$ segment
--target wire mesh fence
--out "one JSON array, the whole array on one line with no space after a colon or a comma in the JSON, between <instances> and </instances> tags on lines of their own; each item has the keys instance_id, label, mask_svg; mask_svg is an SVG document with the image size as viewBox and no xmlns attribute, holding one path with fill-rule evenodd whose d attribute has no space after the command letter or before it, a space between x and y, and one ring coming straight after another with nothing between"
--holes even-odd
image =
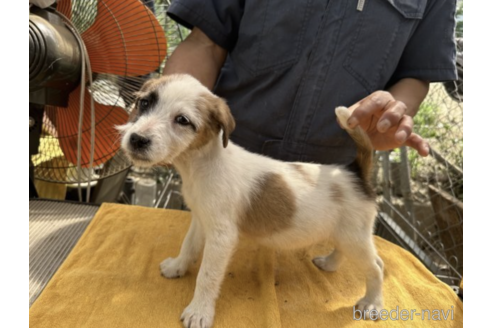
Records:
<instances>
[{"instance_id":1,"label":"wire mesh fence","mask_svg":"<svg viewBox=\"0 0 492 328\"><path fill-rule=\"evenodd\" d=\"M416 151L404 147L390 152L381 152L377 154L377 169L374 176L375 183L379 196L380 212L376 233L381 236L399 244L413 253L438 277L453 287L459 285L463 274L463 106L461 101L457 101L454 96L449 94L444 85L440 83L431 85L430 92L422 104L419 112L415 118L414 130L429 141L431 148L431 155L425 158L419 156Z\"/></svg>"},{"instance_id":2,"label":"wire mesh fence","mask_svg":"<svg viewBox=\"0 0 492 328\"><path fill-rule=\"evenodd\" d=\"M167 40L167 56L166 61L163 62L161 66L161 72L164 67L166 62L169 57L174 51L179 43L180 43L189 35L190 31L176 23L176 22L167 16L166 12L170 5L172 1L170 0L161 0L159 1L155 1L154 7L155 9L155 14L159 22L163 28L165 32Z\"/></svg>"}]
</instances>

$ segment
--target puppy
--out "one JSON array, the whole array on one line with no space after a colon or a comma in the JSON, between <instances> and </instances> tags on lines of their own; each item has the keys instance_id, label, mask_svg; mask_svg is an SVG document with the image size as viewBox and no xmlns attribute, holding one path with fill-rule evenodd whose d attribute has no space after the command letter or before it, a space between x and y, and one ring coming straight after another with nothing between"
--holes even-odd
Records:
<instances>
[{"instance_id":1,"label":"puppy","mask_svg":"<svg viewBox=\"0 0 492 328\"><path fill-rule=\"evenodd\" d=\"M383 306L382 284L383 280L383 262L379 257L373 242L372 231L377 209L369 182L371 155L371 146L366 134L359 128L351 130L345 125L350 114L346 108L337 108L336 112L340 122L360 147L357 162L360 169L357 174L341 166L283 162L249 152L229 141L228 137L236 125L226 103L189 75L171 75L146 82L138 94L129 122L119 128L122 135L122 149L137 166L173 164L182 177L182 192L186 203L192 211L192 221L178 256L164 260L160 265L161 273L168 278L176 278L185 274L190 265L196 261L203 250L203 257L196 283L194 297L180 317L186 327L212 327L215 311L215 305L226 270L240 235L249 237L264 245L286 249L305 247L329 239L336 247L331 254L314 258L313 263L323 271L336 271L345 256L354 261L366 276L366 295L355 304L361 310L381 310Z\"/></svg>"}]
</instances>

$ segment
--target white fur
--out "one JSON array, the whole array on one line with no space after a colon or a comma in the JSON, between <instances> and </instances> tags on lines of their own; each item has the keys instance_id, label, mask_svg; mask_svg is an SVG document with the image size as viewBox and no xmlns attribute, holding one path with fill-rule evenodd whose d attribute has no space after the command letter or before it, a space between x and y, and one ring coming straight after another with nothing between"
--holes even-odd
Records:
<instances>
[{"instance_id":1,"label":"white fur","mask_svg":"<svg viewBox=\"0 0 492 328\"><path fill-rule=\"evenodd\" d=\"M183 184L182 191L186 202L192 211L192 221L178 257L165 259L160 265L162 274L169 279L183 276L189 267L200 255L203 249L203 258L197 279L195 293L192 301L181 316L185 327L208 327L212 325L215 312L215 304L228 263L234 252L240 233L238 225L239 215L250 203L249 197L258 185L259 178L268 173L280 174L295 196L296 210L291 227L269 236L255 238L259 243L280 248L299 248L330 239L337 249L330 255L318 257L313 260L314 264L325 271L335 271L345 256L357 263L366 276L367 285L366 294L356 305L362 310L383 309L382 289L383 265L373 244L372 229L377 210L374 202L363 196L354 183L354 175L340 166L299 163L310 179L298 175L291 164L248 152L231 142L224 149L220 135L201 148L191 151L187 149L193 139L193 133L173 126L173 116L183 112L199 120L194 103L205 88L188 76L180 76L160 90L159 104L154 113L140 118L134 123L129 123L121 129L123 136L122 147L132 158L132 153L128 146L128 135L135 132L151 137L154 148L149 149L148 160L138 164L153 165L164 162L172 163L182 176ZM341 190L342 199L334 199L331 187L335 183ZM346 120L348 116L346 110L338 110L339 120Z\"/></svg>"}]
</instances>

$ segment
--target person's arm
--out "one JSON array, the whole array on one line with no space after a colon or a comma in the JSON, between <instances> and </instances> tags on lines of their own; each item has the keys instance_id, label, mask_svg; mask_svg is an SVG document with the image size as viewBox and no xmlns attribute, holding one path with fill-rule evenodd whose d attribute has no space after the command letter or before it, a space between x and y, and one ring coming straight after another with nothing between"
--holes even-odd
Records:
<instances>
[{"instance_id":1,"label":"person's arm","mask_svg":"<svg viewBox=\"0 0 492 328\"><path fill-rule=\"evenodd\" d=\"M368 131L376 149L387 150L404 145L414 148L424 157L429 153L429 147L426 141L416 134L411 132L413 127L413 117L417 112L420 104L427 94L430 82L442 82L456 79L455 56L456 52L454 38L456 1L442 0L427 1L424 15L407 44L390 82L397 81L387 92L375 92L353 106L354 110L353 124L359 121L362 127ZM390 125L384 123L386 118L389 119Z\"/></svg>"},{"instance_id":2,"label":"person's arm","mask_svg":"<svg viewBox=\"0 0 492 328\"><path fill-rule=\"evenodd\" d=\"M179 44L169 59L164 68L163 75L182 73L189 74L198 79L203 84L211 90L214 86L218 76L227 56L227 51L212 41L199 29L195 27L187 38Z\"/></svg>"},{"instance_id":3,"label":"person's arm","mask_svg":"<svg viewBox=\"0 0 492 328\"><path fill-rule=\"evenodd\" d=\"M359 125L367 132L376 150L390 150L405 145L416 149L421 156L427 156L429 152L429 148L428 143L417 134L413 132L413 117L417 112L429 89L429 82L411 78L406 78L399 81L386 91L377 91L368 96L355 104L350 108L353 112L348 122L349 126L352 128Z\"/></svg>"}]
</instances>

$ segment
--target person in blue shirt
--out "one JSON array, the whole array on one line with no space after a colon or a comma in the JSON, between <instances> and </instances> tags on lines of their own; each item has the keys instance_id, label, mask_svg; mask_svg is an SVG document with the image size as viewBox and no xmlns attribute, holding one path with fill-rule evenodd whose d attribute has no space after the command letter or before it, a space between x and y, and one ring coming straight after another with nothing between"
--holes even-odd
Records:
<instances>
[{"instance_id":1,"label":"person in blue shirt","mask_svg":"<svg viewBox=\"0 0 492 328\"><path fill-rule=\"evenodd\" d=\"M298 0L294 1L276 0L174 0L168 11L169 16L192 31L171 56L164 70L164 74L181 73L191 74L218 95L226 99L236 121L236 128L230 137L235 143L251 151L282 160L348 165L354 161L356 153L355 145L348 135L337 123L334 110L338 106L352 106L354 111L349 121L351 128L359 125L368 132L375 150L387 150L406 145L415 149L424 157L430 152L427 142L413 132L413 117L427 94L430 82L456 80L454 29L456 1L444 0Z\"/></svg>"}]
</instances>

